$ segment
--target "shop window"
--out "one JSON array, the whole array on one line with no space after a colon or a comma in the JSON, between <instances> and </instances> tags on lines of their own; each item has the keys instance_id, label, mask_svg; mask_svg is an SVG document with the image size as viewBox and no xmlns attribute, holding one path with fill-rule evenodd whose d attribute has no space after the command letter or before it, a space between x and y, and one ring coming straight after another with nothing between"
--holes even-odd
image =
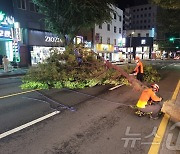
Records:
<instances>
[{"instance_id":1,"label":"shop window","mask_svg":"<svg viewBox=\"0 0 180 154\"><path fill-rule=\"evenodd\" d=\"M107 24L107 31L110 31L110 24Z\"/></svg>"},{"instance_id":2,"label":"shop window","mask_svg":"<svg viewBox=\"0 0 180 154\"><path fill-rule=\"evenodd\" d=\"M122 17L120 15L119 17L119 21L121 22L122 21Z\"/></svg>"},{"instance_id":3,"label":"shop window","mask_svg":"<svg viewBox=\"0 0 180 154\"><path fill-rule=\"evenodd\" d=\"M121 34L121 28L119 28L119 34Z\"/></svg>"},{"instance_id":4,"label":"shop window","mask_svg":"<svg viewBox=\"0 0 180 154\"><path fill-rule=\"evenodd\" d=\"M102 45L102 36L100 36L100 42Z\"/></svg>"},{"instance_id":5,"label":"shop window","mask_svg":"<svg viewBox=\"0 0 180 154\"><path fill-rule=\"evenodd\" d=\"M116 39L114 39L114 45L116 45Z\"/></svg>"},{"instance_id":6,"label":"shop window","mask_svg":"<svg viewBox=\"0 0 180 154\"><path fill-rule=\"evenodd\" d=\"M18 8L21 9L26 10L26 0L17 0Z\"/></svg>"},{"instance_id":7,"label":"shop window","mask_svg":"<svg viewBox=\"0 0 180 154\"><path fill-rule=\"evenodd\" d=\"M114 33L116 33L116 26L114 26Z\"/></svg>"},{"instance_id":8,"label":"shop window","mask_svg":"<svg viewBox=\"0 0 180 154\"><path fill-rule=\"evenodd\" d=\"M30 7L30 11L34 12L38 12L38 6L36 5L31 1L29 3Z\"/></svg>"},{"instance_id":9,"label":"shop window","mask_svg":"<svg viewBox=\"0 0 180 154\"><path fill-rule=\"evenodd\" d=\"M116 19L116 13L114 13L114 19Z\"/></svg>"}]
</instances>

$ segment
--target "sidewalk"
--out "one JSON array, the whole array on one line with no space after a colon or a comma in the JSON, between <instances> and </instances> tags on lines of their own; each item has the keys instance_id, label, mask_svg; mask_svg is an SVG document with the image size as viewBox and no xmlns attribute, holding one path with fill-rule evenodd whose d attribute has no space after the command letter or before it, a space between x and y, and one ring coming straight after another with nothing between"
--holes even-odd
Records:
<instances>
[{"instance_id":1,"label":"sidewalk","mask_svg":"<svg viewBox=\"0 0 180 154\"><path fill-rule=\"evenodd\" d=\"M18 76L25 75L28 69L29 68L14 68L14 69L8 72L4 72L4 70L2 69L0 69L0 78L9 77L14 76Z\"/></svg>"}]
</instances>

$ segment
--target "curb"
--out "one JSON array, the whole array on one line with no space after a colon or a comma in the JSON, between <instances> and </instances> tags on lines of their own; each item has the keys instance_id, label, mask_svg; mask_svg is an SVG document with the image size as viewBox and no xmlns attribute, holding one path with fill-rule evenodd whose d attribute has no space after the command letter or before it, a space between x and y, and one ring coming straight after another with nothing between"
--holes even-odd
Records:
<instances>
[{"instance_id":1,"label":"curb","mask_svg":"<svg viewBox=\"0 0 180 154\"><path fill-rule=\"evenodd\" d=\"M160 146L161 146L163 141L168 123L169 123L170 115L166 114L165 114L162 120L161 121L161 122L155 136L151 146L149 150L148 154L158 154L160 150ZM178 93L180 89L180 80L179 80L176 87L171 99L171 100L174 104L176 100L177 99Z\"/></svg>"}]
</instances>

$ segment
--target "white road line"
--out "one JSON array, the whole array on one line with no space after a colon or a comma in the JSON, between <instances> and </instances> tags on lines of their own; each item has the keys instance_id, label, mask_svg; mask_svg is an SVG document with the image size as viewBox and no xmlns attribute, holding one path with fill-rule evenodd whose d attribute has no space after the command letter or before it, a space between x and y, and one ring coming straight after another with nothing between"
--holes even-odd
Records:
<instances>
[{"instance_id":1,"label":"white road line","mask_svg":"<svg viewBox=\"0 0 180 154\"><path fill-rule=\"evenodd\" d=\"M162 69L166 67L168 66L164 66L162 67L160 68Z\"/></svg>"},{"instance_id":2,"label":"white road line","mask_svg":"<svg viewBox=\"0 0 180 154\"><path fill-rule=\"evenodd\" d=\"M17 78L15 79L22 78L18 76L14 76L12 77L1 77L1 79L10 79L13 78L11 79Z\"/></svg>"},{"instance_id":3,"label":"white road line","mask_svg":"<svg viewBox=\"0 0 180 154\"><path fill-rule=\"evenodd\" d=\"M120 87L124 85L125 84L120 84L122 85L118 85L109 89L109 90L113 90Z\"/></svg>"},{"instance_id":4,"label":"white road line","mask_svg":"<svg viewBox=\"0 0 180 154\"><path fill-rule=\"evenodd\" d=\"M51 113L37 119L27 123L18 127L8 131L1 134L0 135L0 139L1 139L12 134L17 132L23 129L33 125L39 122L51 117L55 115L60 113L60 111L55 111Z\"/></svg>"}]
</instances>

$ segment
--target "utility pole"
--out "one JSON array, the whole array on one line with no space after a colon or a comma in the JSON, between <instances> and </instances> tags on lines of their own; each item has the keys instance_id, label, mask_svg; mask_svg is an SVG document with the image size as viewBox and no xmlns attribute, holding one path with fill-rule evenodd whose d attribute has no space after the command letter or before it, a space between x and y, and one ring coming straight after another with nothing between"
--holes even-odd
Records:
<instances>
[{"instance_id":1,"label":"utility pole","mask_svg":"<svg viewBox=\"0 0 180 154\"><path fill-rule=\"evenodd\" d=\"M132 51L131 50L132 43L132 39L134 32L134 30L130 35L130 58L129 63L131 63L131 58L132 60L131 55Z\"/></svg>"}]
</instances>

